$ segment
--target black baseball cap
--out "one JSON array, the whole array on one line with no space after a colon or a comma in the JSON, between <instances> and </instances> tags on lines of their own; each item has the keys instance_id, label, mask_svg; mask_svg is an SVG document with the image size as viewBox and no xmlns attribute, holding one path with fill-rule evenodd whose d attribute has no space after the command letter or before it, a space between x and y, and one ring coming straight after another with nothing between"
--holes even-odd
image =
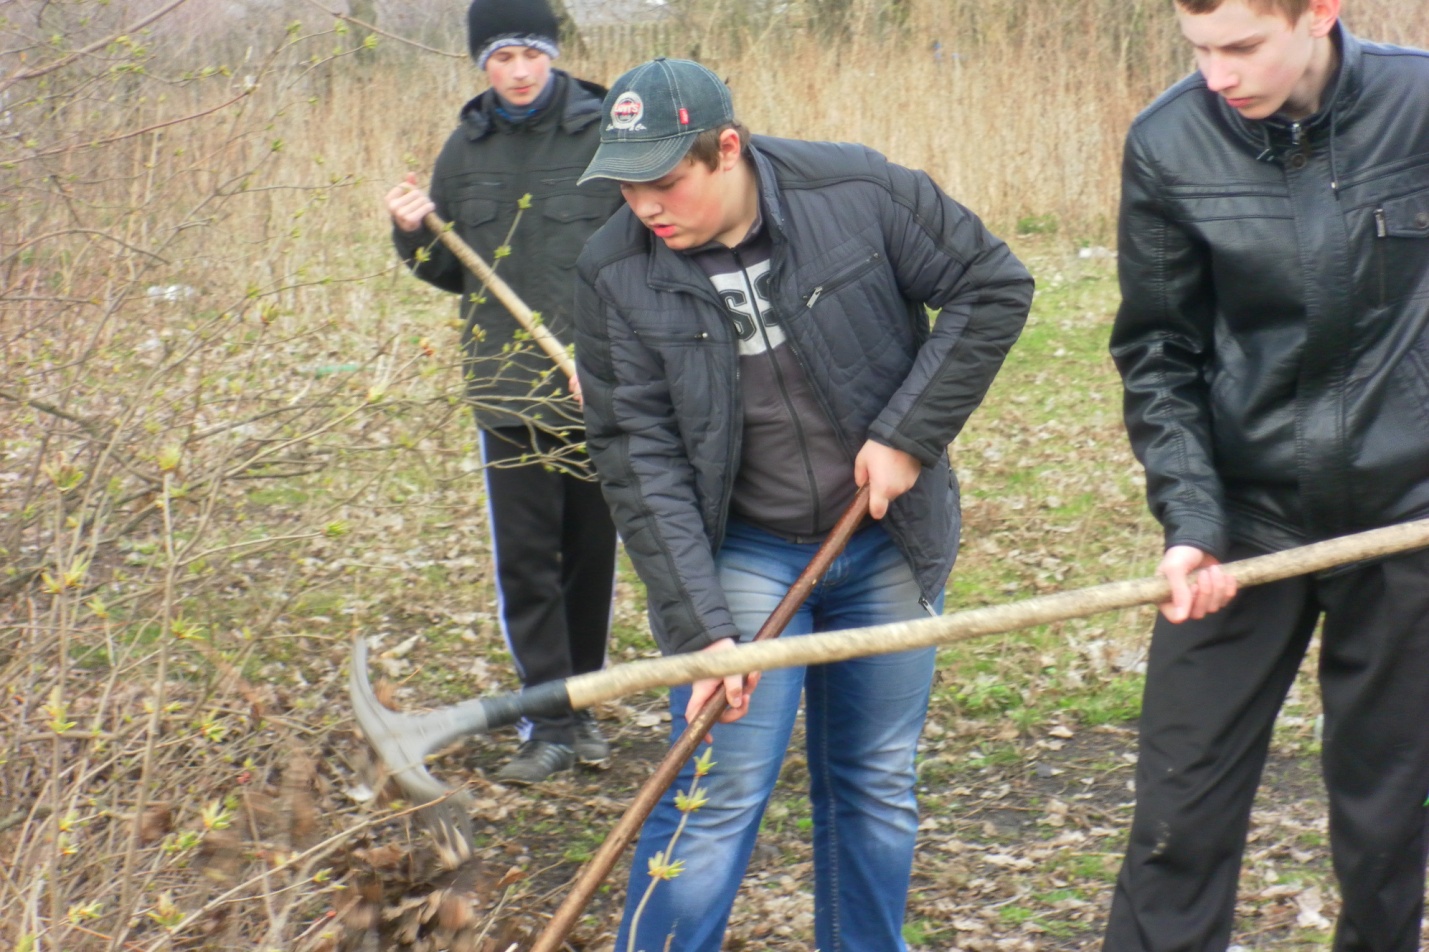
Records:
<instances>
[{"instance_id":1,"label":"black baseball cap","mask_svg":"<svg viewBox=\"0 0 1429 952\"><path fill-rule=\"evenodd\" d=\"M714 72L694 61L660 57L629 70L615 81L604 101L600 145L579 182L600 178L631 182L653 181L671 171L685 155L697 134L734 122L731 93Z\"/></svg>"}]
</instances>

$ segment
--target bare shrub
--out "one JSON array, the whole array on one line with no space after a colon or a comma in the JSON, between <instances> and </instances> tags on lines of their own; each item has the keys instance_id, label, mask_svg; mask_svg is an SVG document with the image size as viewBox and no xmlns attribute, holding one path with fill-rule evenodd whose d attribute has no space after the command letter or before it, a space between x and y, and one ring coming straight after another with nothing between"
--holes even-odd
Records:
<instances>
[{"instance_id":1,"label":"bare shrub","mask_svg":"<svg viewBox=\"0 0 1429 952\"><path fill-rule=\"evenodd\" d=\"M364 169L381 163L363 149L370 88L352 62L361 49L342 22L251 25L241 63L195 60L204 49L179 32L150 29L179 5L18 4L6 22L0 167L6 227L0 235L0 334L7 368L0 386L0 553L0 686L6 699L0 777L0 848L8 874L0 898L0 931L18 947L162 946L181 936L285 947L342 903L320 871L350 838L334 808L355 804L337 794L322 712L348 633L292 632L284 622L292 606L339 582L393 509L469 471L469 432L449 330L399 312L411 288L388 250ZM232 903L252 900L255 913L231 917Z\"/></svg>"}]
</instances>

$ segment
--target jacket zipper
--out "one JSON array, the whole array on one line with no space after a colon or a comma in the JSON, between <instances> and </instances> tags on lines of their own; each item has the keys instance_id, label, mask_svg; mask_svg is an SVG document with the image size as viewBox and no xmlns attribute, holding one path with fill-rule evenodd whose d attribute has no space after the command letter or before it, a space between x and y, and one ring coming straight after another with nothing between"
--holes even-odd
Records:
<instances>
[{"instance_id":1,"label":"jacket zipper","mask_svg":"<svg viewBox=\"0 0 1429 952\"><path fill-rule=\"evenodd\" d=\"M786 322L786 339L821 409L837 435L850 464L856 460L856 452L847 445L843 428L828 402L821 385L810 372L809 367L797 344L795 337ZM786 270L787 250L776 242L771 255L771 273L781 273ZM848 275L840 276L838 283L833 285L833 289L839 288L868 270L861 265ZM807 307L831 286L820 285L803 296ZM864 263L871 267L881 256L875 251ZM777 295L779 290L777 281L771 281L771 293Z\"/></svg>"},{"instance_id":2,"label":"jacket zipper","mask_svg":"<svg viewBox=\"0 0 1429 952\"><path fill-rule=\"evenodd\" d=\"M1385 251L1382 241L1375 241L1374 246L1375 250L1376 272L1379 295L1378 305L1384 306L1386 296L1386 284ZM1374 210L1375 231L1377 239L1386 239L1388 235L1387 213L1382 205Z\"/></svg>"},{"instance_id":3,"label":"jacket zipper","mask_svg":"<svg viewBox=\"0 0 1429 952\"><path fill-rule=\"evenodd\" d=\"M739 457L742 451L742 427L733 421L742 420L742 388L737 339L732 334L728 345L732 353L732 364L734 372L734 385L731 390L731 404L729 450L730 469L727 476L717 517L718 523L712 552L717 554L721 548L725 537L735 478L733 473L737 470Z\"/></svg>"},{"instance_id":4,"label":"jacket zipper","mask_svg":"<svg viewBox=\"0 0 1429 952\"><path fill-rule=\"evenodd\" d=\"M707 331L701 331L684 335L676 335L662 336L651 334L643 334L639 329L631 328L634 336L650 342L668 342L681 343L708 340L710 336Z\"/></svg>"},{"instance_id":5,"label":"jacket zipper","mask_svg":"<svg viewBox=\"0 0 1429 952\"><path fill-rule=\"evenodd\" d=\"M839 276L835 282L830 284L817 286L804 294L804 307L810 310L824 293L831 293L855 281L878 263L881 259L881 253L874 252L847 273Z\"/></svg>"}]
</instances>

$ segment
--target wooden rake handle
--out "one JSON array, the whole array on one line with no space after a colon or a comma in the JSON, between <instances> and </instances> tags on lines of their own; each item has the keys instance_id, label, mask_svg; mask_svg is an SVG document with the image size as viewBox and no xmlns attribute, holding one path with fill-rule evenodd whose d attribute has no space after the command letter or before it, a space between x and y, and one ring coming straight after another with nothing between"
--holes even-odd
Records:
<instances>
[{"instance_id":1,"label":"wooden rake handle","mask_svg":"<svg viewBox=\"0 0 1429 952\"><path fill-rule=\"evenodd\" d=\"M808 635L793 639L742 645L728 651L684 654L632 662L603 671L573 676L563 683L571 707L577 709L653 688L754 671L823 663L944 644L1141 605L1159 604L1170 598L1167 580L1156 576L1090 587L921 620ZM1222 570L1231 574L1243 588L1344 565L1429 547L1429 519L1422 519L1224 564Z\"/></svg>"},{"instance_id":2,"label":"wooden rake handle","mask_svg":"<svg viewBox=\"0 0 1429 952\"><path fill-rule=\"evenodd\" d=\"M729 704L722 689L712 695L674 743L649 779L642 786L616 826L609 833L600 848L581 870L558 910L528 952L560 952L566 938L598 888L624 851L636 838L645 820ZM777 638L864 520L869 508L869 488L866 484L858 492L807 566L753 638L757 642Z\"/></svg>"},{"instance_id":3,"label":"wooden rake handle","mask_svg":"<svg viewBox=\"0 0 1429 952\"><path fill-rule=\"evenodd\" d=\"M730 651L678 655L630 664L565 680L571 707L577 709L647 689L759 670L829 662L944 644L1131 607L1164 602L1170 597L1169 584L1159 576L1108 584L917 621L802 636L788 641L774 640L867 512L865 488L751 645L742 645ZM557 952L595 891L676 775L726 707L723 691L715 694L682 734L597 852L578 876L566 898L529 952ZM1222 566L1244 588L1429 546L1428 519L1342 537Z\"/></svg>"},{"instance_id":4,"label":"wooden rake handle","mask_svg":"<svg viewBox=\"0 0 1429 952\"><path fill-rule=\"evenodd\" d=\"M542 324L535 314L503 279L459 236L451 225L432 212L425 216L423 223L506 307L515 318L569 379L577 375L574 362L558 338Z\"/></svg>"}]
</instances>

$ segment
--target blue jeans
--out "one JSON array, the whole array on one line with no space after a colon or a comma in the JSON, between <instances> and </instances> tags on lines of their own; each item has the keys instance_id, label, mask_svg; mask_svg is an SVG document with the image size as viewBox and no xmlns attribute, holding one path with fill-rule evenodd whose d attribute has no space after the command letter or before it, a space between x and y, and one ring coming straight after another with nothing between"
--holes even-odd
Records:
<instances>
[{"instance_id":1,"label":"blue jeans","mask_svg":"<svg viewBox=\"0 0 1429 952\"><path fill-rule=\"evenodd\" d=\"M738 886L744 874L770 794L778 778L803 691L814 843L816 943L820 952L887 952L906 948L901 935L917 825L914 759L929 696L936 650L930 648L765 673L742 720L713 728L713 771L700 781L709 803L690 814L673 853L685 866L675 879L657 882L636 924L636 951L663 952L672 934L671 952L718 952ZM881 526L875 524L858 531L786 628L783 637L927 617L911 569ZM790 543L746 524L731 522L717 561L722 586L742 637L751 639L811 559L818 545ZM668 845L682 817L675 803L676 792L690 790L694 768L688 764L644 826L633 860L631 883L616 952L627 952L633 917L651 882L647 862ZM684 732L689 687L671 689L672 737Z\"/></svg>"}]
</instances>

